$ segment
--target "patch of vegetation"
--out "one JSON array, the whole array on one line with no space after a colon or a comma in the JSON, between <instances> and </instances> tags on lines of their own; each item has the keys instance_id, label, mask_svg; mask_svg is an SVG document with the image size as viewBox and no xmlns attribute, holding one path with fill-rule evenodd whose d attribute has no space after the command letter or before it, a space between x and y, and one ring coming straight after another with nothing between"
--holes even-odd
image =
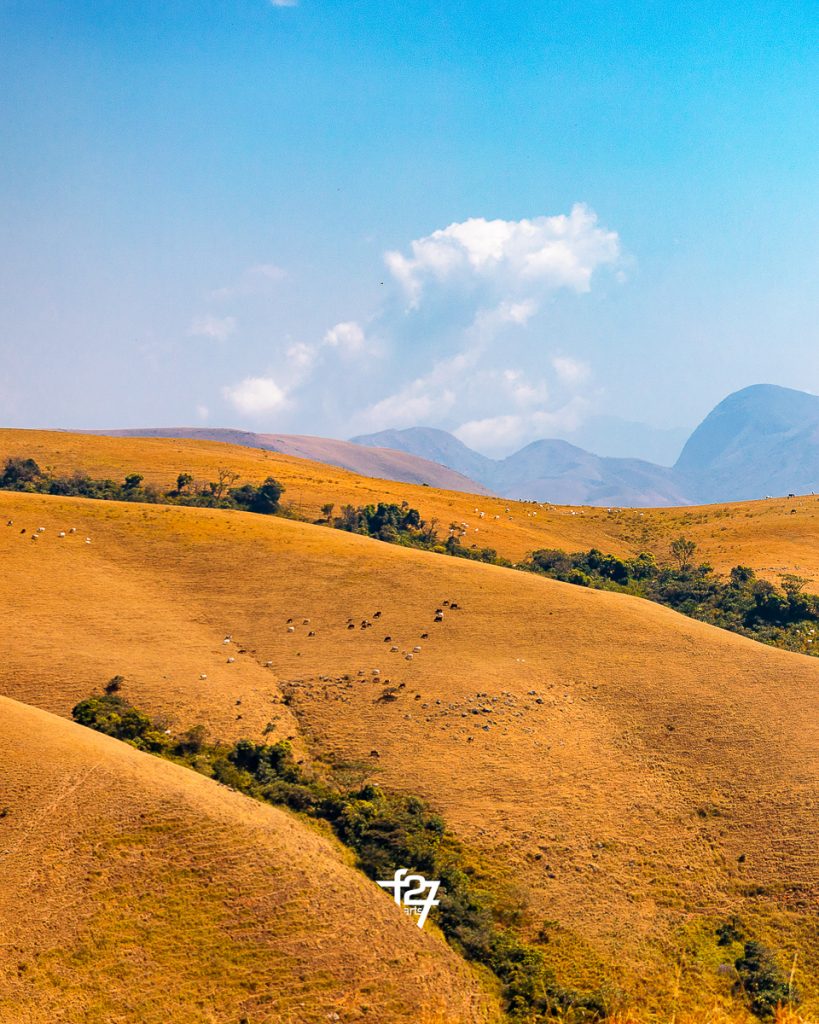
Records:
<instances>
[{"instance_id":1,"label":"patch of vegetation","mask_svg":"<svg viewBox=\"0 0 819 1024\"><path fill-rule=\"evenodd\" d=\"M660 564L652 554L644 552L630 558L620 558L594 549L571 553L558 549L541 549L519 564L500 557L492 547L463 546L464 524L450 523L445 540L440 539L437 520L426 521L406 501L362 506L345 505L335 517L333 503L323 504L317 523L387 542L530 572L581 586L624 592L663 604L685 615L779 648L819 657L819 596L803 592L808 580L795 574L781 574L779 587L757 576L750 567L734 566L727 578L715 573L709 564L696 562L697 544L681 534L669 546L670 564ZM215 481L197 484L189 473L179 473L175 488L164 490L146 483L139 474L128 474L123 482L94 479L85 474L58 475L42 470L32 458L8 458L0 477L0 489L113 500L146 502L242 510L265 515L295 515L280 505L284 486L270 476L260 485L246 483L236 487L239 475L227 468L220 468Z\"/></svg>"},{"instance_id":2,"label":"patch of vegetation","mask_svg":"<svg viewBox=\"0 0 819 1024\"><path fill-rule=\"evenodd\" d=\"M110 479L96 479L80 471L69 474L58 474L42 469L33 459L14 457L7 459L0 476L0 489L102 500L130 501L241 510L270 515L281 513L280 500L285 487L271 476L259 485L248 483L235 487L240 475L226 467L218 469L217 480L197 483L189 473L178 473L175 487L164 490L153 484L147 484L139 473L129 473L121 483Z\"/></svg>"},{"instance_id":3,"label":"patch of vegetation","mask_svg":"<svg viewBox=\"0 0 819 1024\"><path fill-rule=\"evenodd\" d=\"M642 553L632 558L622 559L596 550L570 553L557 549L536 550L523 566L533 572L576 585L625 592L662 604L691 617L771 645L806 654L819 655L819 596L803 593L807 580L791 574L783 574L779 589L768 581L757 577L753 569L743 566L735 566L726 578L715 573L709 564L695 562L696 544L682 536L669 545L672 564L660 565L652 554Z\"/></svg>"},{"instance_id":4,"label":"patch of vegetation","mask_svg":"<svg viewBox=\"0 0 819 1024\"><path fill-rule=\"evenodd\" d=\"M423 520L418 510L412 509L406 501L400 505L384 503L357 507L350 505L343 506L340 515L332 517L333 505L322 505L323 521L334 528L371 537L383 541L492 564L513 567L513 563L501 557L491 548L466 547L460 542L465 533L459 523L452 522L448 528L446 540L439 538L439 522L434 518L429 522Z\"/></svg>"},{"instance_id":5,"label":"patch of vegetation","mask_svg":"<svg viewBox=\"0 0 819 1024\"><path fill-rule=\"evenodd\" d=\"M751 1011L760 1018L768 1018L773 1016L778 1006L789 1003L798 1004L798 995L770 949L756 941L749 941L745 943L743 955L735 961L735 967L739 976L738 989L747 998Z\"/></svg>"},{"instance_id":6,"label":"patch of vegetation","mask_svg":"<svg viewBox=\"0 0 819 1024\"><path fill-rule=\"evenodd\" d=\"M416 797L390 793L371 783L343 787L332 770L309 769L296 762L289 741L261 745L245 739L231 745L208 742L204 728L198 726L175 738L115 693L87 698L72 710L76 722L182 764L254 798L327 822L341 841L355 852L360 867L372 880L391 878L398 868L408 868L440 881L440 905L432 915L449 942L465 957L489 968L500 979L511 1020L536 1024L570 1012L575 1020L596 1020L607 1015L606 1000L597 993L578 992L562 987L547 967L539 947L521 941L513 927L518 912L494 898L441 817Z\"/></svg>"},{"instance_id":7,"label":"patch of vegetation","mask_svg":"<svg viewBox=\"0 0 819 1024\"><path fill-rule=\"evenodd\" d=\"M115 695L106 693L102 696L88 698L77 704L71 712L75 721L107 735L127 742L138 749L154 753L165 753L168 748L168 736L147 715L135 708L122 698Z\"/></svg>"}]
</instances>

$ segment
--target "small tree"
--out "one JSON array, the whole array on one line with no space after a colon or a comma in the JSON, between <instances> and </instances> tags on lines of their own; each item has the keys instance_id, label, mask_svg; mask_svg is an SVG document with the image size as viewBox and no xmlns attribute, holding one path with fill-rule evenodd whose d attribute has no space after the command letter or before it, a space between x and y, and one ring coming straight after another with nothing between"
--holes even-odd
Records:
<instances>
[{"instance_id":1,"label":"small tree","mask_svg":"<svg viewBox=\"0 0 819 1024\"><path fill-rule=\"evenodd\" d=\"M740 588L754 581L755 577L755 573L752 568L739 565L732 568L730 572L730 577L731 585L737 588Z\"/></svg>"},{"instance_id":2,"label":"small tree","mask_svg":"<svg viewBox=\"0 0 819 1024\"><path fill-rule=\"evenodd\" d=\"M324 518L328 522L330 521L334 510L334 503L326 503L321 506L321 511Z\"/></svg>"},{"instance_id":3,"label":"small tree","mask_svg":"<svg viewBox=\"0 0 819 1024\"><path fill-rule=\"evenodd\" d=\"M177 483L177 491L181 493L187 489L193 482L193 476L189 473L183 472L178 475L176 483Z\"/></svg>"},{"instance_id":4,"label":"small tree","mask_svg":"<svg viewBox=\"0 0 819 1024\"><path fill-rule=\"evenodd\" d=\"M221 499L229 488L240 478L238 473L226 467L220 467L217 471L217 482L211 482L209 486L214 497Z\"/></svg>"},{"instance_id":5,"label":"small tree","mask_svg":"<svg viewBox=\"0 0 819 1024\"><path fill-rule=\"evenodd\" d=\"M690 569L697 546L695 542L681 535L670 543L670 551L672 556L677 563L680 572L685 572Z\"/></svg>"},{"instance_id":6,"label":"small tree","mask_svg":"<svg viewBox=\"0 0 819 1024\"><path fill-rule=\"evenodd\" d=\"M123 487L126 492L132 492L138 489L143 480L143 476L137 473L133 473L126 476Z\"/></svg>"},{"instance_id":7,"label":"small tree","mask_svg":"<svg viewBox=\"0 0 819 1024\"><path fill-rule=\"evenodd\" d=\"M189 756L199 754L204 749L207 739L207 731L203 725L199 724L190 728L179 737L175 748L177 753L183 756Z\"/></svg>"},{"instance_id":8,"label":"small tree","mask_svg":"<svg viewBox=\"0 0 819 1024\"><path fill-rule=\"evenodd\" d=\"M22 484L31 483L42 476L42 472L35 460L28 458L11 457L6 460L4 470L0 478L0 486L11 488L15 488Z\"/></svg>"},{"instance_id":9,"label":"small tree","mask_svg":"<svg viewBox=\"0 0 819 1024\"><path fill-rule=\"evenodd\" d=\"M108 695L114 695L120 691L125 680L123 676L119 675L115 675L104 685L104 692Z\"/></svg>"},{"instance_id":10,"label":"small tree","mask_svg":"<svg viewBox=\"0 0 819 1024\"><path fill-rule=\"evenodd\" d=\"M792 599L800 595L809 581L807 578L795 574L788 573L780 575L782 588L788 597Z\"/></svg>"}]
</instances>

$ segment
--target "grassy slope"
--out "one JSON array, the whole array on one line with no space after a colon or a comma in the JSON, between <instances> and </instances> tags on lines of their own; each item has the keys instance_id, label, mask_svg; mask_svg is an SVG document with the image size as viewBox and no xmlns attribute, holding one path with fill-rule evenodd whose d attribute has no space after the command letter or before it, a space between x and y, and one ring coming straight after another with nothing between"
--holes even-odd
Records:
<instances>
[{"instance_id":1,"label":"grassy slope","mask_svg":"<svg viewBox=\"0 0 819 1024\"><path fill-rule=\"evenodd\" d=\"M232 466L244 479L259 480L272 473L287 485L286 499L306 515L318 517L321 505L330 500L337 505L406 500L427 518L438 518L442 537L452 520L469 524L463 543L494 547L505 557L517 559L536 548L555 546L575 551L595 546L618 555L650 550L665 559L669 540L683 531L699 543L702 555L723 571L738 563L750 565L775 581L781 572L795 572L808 576L819 590L819 499L813 496L682 509L630 510L609 513L604 509L559 507L537 508L533 505L363 477L319 463L215 442L111 438L46 431L0 430L0 461L9 455L29 455L60 472L80 467L93 475L121 477L128 471L142 472L148 480L168 487L182 470L193 472L198 479L213 479L218 466ZM475 509L485 512L481 520Z\"/></svg>"},{"instance_id":2,"label":"grassy slope","mask_svg":"<svg viewBox=\"0 0 819 1024\"><path fill-rule=\"evenodd\" d=\"M0 806L6 810L0 822L0 1022L80 1024L218 1022L325 1022L337 1011L343 1020L453 1022L488 1020L490 1006L459 959L440 940L413 927L381 893L348 864L335 843L284 812L251 801L195 774L48 714L0 697Z\"/></svg>"},{"instance_id":3,"label":"grassy slope","mask_svg":"<svg viewBox=\"0 0 819 1024\"><path fill-rule=\"evenodd\" d=\"M393 546L284 520L237 513L93 502L0 492L0 515L15 519L15 527L0 526L0 557L11 586L0 599L8 649L0 673L1 692L61 713L115 672L125 674L128 699L183 726L204 720L218 736L259 735L276 714L282 735L299 730L279 696L289 692L308 747L331 756L370 758L384 784L427 796L492 869L509 877L530 902L527 925L533 932L551 919L549 953L565 980L580 984L615 978L640 995L644 1007L691 1007L722 991L715 969L720 956L709 937L716 922L737 911L788 958L799 949L800 978L814 1001L819 958L811 915L819 895L815 836L818 664L706 626L646 602ZM383 703L371 669L403 687L397 702ZM449 598L463 606L434 625L433 610ZM378 610L383 614L373 629L346 628ZM234 634L236 663L228 665L221 639ZM48 527L36 545L17 528ZM80 533L60 540L55 533L74 525ZM423 649L408 662L402 655L417 644Z\"/></svg>"}]
</instances>

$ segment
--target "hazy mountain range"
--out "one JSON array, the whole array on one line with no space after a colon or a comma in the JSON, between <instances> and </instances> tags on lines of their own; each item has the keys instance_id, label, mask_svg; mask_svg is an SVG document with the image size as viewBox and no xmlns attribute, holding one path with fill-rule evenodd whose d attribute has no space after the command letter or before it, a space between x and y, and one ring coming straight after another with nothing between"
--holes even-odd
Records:
<instances>
[{"instance_id":1,"label":"hazy mountain range","mask_svg":"<svg viewBox=\"0 0 819 1024\"><path fill-rule=\"evenodd\" d=\"M353 438L356 443L397 449L440 462L503 496L579 504L651 506L745 500L772 494L805 493L819 489L819 396L771 385L756 385L731 394L719 404L691 434L673 468L637 459L601 457L561 440L536 441L504 459L495 460L476 453L446 432L429 428L394 430Z\"/></svg>"},{"instance_id":2,"label":"hazy mountain range","mask_svg":"<svg viewBox=\"0 0 819 1024\"><path fill-rule=\"evenodd\" d=\"M455 490L495 493L507 497L567 504L620 505L644 507L732 501L819 490L819 396L773 385L755 385L727 396L690 435L672 468L640 459L600 456L562 440L537 440L504 459L493 459L472 450L447 431L426 427L388 430L343 441L302 435L266 434L215 428L146 428L94 432L125 436L164 436L208 439L266 449L336 465L365 475L418 483Z\"/></svg>"}]
</instances>

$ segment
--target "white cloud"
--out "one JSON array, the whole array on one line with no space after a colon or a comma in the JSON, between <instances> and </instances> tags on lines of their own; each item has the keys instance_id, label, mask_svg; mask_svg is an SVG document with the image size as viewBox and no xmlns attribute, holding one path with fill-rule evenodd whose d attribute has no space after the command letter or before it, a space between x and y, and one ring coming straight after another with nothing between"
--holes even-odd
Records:
<instances>
[{"instance_id":1,"label":"white cloud","mask_svg":"<svg viewBox=\"0 0 819 1024\"><path fill-rule=\"evenodd\" d=\"M583 417L590 393L590 367L571 353L571 335L566 336L566 310L559 306L588 291L601 269L617 271L626 265L617 233L600 225L594 212L580 203L564 215L517 220L472 218L447 226L383 256L391 272L380 310L340 321L306 340L280 339L266 355L263 372L223 391L236 409L249 414L285 409L292 415L312 410L314 431L355 433L420 424L456 429L466 442L496 452L556 432L567 432ZM248 268L233 286L219 291L223 297L261 294L285 278L284 270L270 263ZM245 326L252 311L241 314ZM556 338L556 323L564 325Z\"/></svg>"},{"instance_id":2,"label":"white cloud","mask_svg":"<svg viewBox=\"0 0 819 1024\"><path fill-rule=\"evenodd\" d=\"M452 432L466 445L489 455L504 455L537 438L548 438L556 433L571 432L577 428L586 414L588 401L578 395L554 411L538 410L526 413L505 414L466 421Z\"/></svg>"},{"instance_id":3,"label":"white cloud","mask_svg":"<svg viewBox=\"0 0 819 1024\"><path fill-rule=\"evenodd\" d=\"M324 343L328 346L340 349L351 354L361 351L365 342L365 335L361 325L354 321L339 322L324 335Z\"/></svg>"},{"instance_id":4,"label":"white cloud","mask_svg":"<svg viewBox=\"0 0 819 1024\"><path fill-rule=\"evenodd\" d=\"M376 430L402 426L428 425L444 417L453 409L460 388L459 384L466 376L476 357L474 353L462 353L435 364L429 373L412 381L396 392L373 404L356 419L362 430Z\"/></svg>"},{"instance_id":5,"label":"white cloud","mask_svg":"<svg viewBox=\"0 0 819 1024\"><path fill-rule=\"evenodd\" d=\"M467 446L486 453L496 453L510 450L519 446L525 433L525 420L521 415L507 414L465 422L453 432Z\"/></svg>"},{"instance_id":6,"label":"white cloud","mask_svg":"<svg viewBox=\"0 0 819 1024\"><path fill-rule=\"evenodd\" d=\"M548 389L543 381L535 382L527 380L521 370L505 369L501 375L501 381L505 390L516 406L521 407L527 407L537 403L544 403L548 398Z\"/></svg>"},{"instance_id":7,"label":"white cloud","mask_svg":"<svg viewBox=\"0 0 819 1024\"><path fill-rule=\"evenodd\" d=\"M204 337L221 342L225 341L235 333L237 325L237 320L233 316L219 317L207 315L193 319L187 334L193 337Z\"/></svg>"},{"instance_id":8,"label":"white cloud","mask_svg":"<svg viewBox=\"0 0 819 1024\"><path fill-rule=\"evenodd\" d=\"M594 270L602 266L616 264L621 256L618 234L600 227L595 213L583 204L576 204L569 214L512 221L475 218L449 225L411 243L409 256L395 250L385 253L386 265L403 289L412 307L419 304L425 288L432 283L454 286L489 286L502 295L524 295L531 299L542 293L562 288L587 293Z\"/></svg>"},{"instance_id":9,"label":"white cloud","mask_svg":"<svg viewBox=\"0 0 819 1024\"><path fill-rule=\"evenodd\" d=\"M566 356L556 356L552 358L552 365L558 377L564 384L571 385L576 385L582 383L587 380L590 375L590 368L588 364L582 361Z\"/></svg>"},{"instance_id":10,"label":"white cloud","mask_svg":"<svg viewBox=\"0 0 819 1024\"><path fill-rule=\"evenodd\" d=\"M225 387L222 394L239 412L250 415L255 415L280 410L288 404L287 393L270 377L248 377L232 387Z\"/></svg>"},{"instance_id":11,"label":"white cloud","mask_svg":"<svg viewBox=\"0 0 819 1024\"><path fill-rule=\"evenodd\" d=\"M294 7L298 5L298 0L270 0L271 5L275 7Z\"/></svg>"},{"instance_id":12,"label":"white cloud","mask_svg":"<svg viewBox=\"0 0 819 1024\"><path fill-rule=\"evenodd\" d=\"M444 388L436 391L428 390L424 381L420 380L411 383L407 388L376 403L368 411L366 419L372 429L385 429L389 427L403 427L427 424L447 414L455 404L456 394L452 389Z\"/></svg>"},{"instance_id":13,"label":"white cloud","mask_svg":"<svg viewBox=\"0 0 819 1024\"><path fill-rule=\"evenodd\" d=\"M317 347L303 342L296 342L289 346L286 353L288 362L294 371L298 374L302 374L310 370L315 362L317 355Z\"/></svg>"},{"instance_id":14,"label":"white cloud","mask_svg":"<svg viewBox=\"0 0 819 1024\"><path fill-rule=\"evenodd\" d=\"M202 404L198 404L196 407L196 413L198 418L203 421L207 421L209 417L209 409L206 405Z\"/></svg>"}]
</instances>

